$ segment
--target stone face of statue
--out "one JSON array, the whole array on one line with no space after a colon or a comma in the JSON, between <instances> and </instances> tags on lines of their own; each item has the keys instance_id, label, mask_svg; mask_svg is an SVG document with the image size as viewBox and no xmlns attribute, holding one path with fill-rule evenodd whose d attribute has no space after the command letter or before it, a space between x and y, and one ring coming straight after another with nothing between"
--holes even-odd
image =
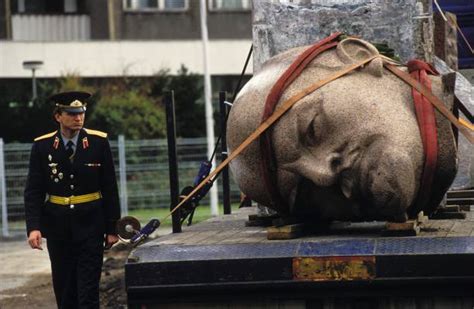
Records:
<instances>
[{"instance_id":1,"label":"stone face of statue","mask_svg":"<svg viewBox=\"0 0 474 309\"><path fill-rule=\"evenodd\" d=\"M386 220L403 221L407 218L406 209L414 203L418 192L424 159L423 148L412 99L411 88L384 68L380 59L375 59L365 67L329 83L296 103L271 129L271 133L277 166L278 188L288 207L288 212L297 215L311 215L317 220ZM242 90L236 100L228 120L227 137L230 152L240 145L260 124L265 100L273 84L304 48L296 48L270 59ZM289 87L284 93L279 104L311 84L333 74L349 64L373 55L377 50L367 42L355 39L348 39L341 42L337 48L318 56ZM242 191L256 201L271 208L270 198L263 182L260 153L258 142L254 142L231 163L231 170ZM434 191L430 203L438 204L454 177L456 169L455 143L450 124L437 113L437 121L440 165L435 176ZM433 93L448 103L453 100L443 89L443 84L440 77L432 77Z\"/></svg>"}]
</instances>

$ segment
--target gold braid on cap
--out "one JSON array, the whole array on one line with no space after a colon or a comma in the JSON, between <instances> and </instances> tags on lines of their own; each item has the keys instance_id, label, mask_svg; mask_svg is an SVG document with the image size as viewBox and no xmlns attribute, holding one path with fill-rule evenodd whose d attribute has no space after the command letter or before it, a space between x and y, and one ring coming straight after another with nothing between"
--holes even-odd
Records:
<instances>
[{"instance_id":1,"label":"gold braid on cap","mask_svg":"<svg viewBox=\"0 0 474 309\"><path fill-rule=\"evenodd\" d=\"M71 103L70 104L71 107L81 107L83 106L82 102L78 101L80 100L76 100Z\"/></svg>"},{"instance_id":2,"label":"gold braid on cap","mask_svg":"<svg viewBox=\"0 0 474 309\"><path fill-rule=\"evenodd\" d=\"M72 101L69 105L65 105L57 103L56 106L60 108L76 108L83 107L85 112L87 103L84 103L84 105L81 101L77 100Z\"/></svg>"}]
</instances>

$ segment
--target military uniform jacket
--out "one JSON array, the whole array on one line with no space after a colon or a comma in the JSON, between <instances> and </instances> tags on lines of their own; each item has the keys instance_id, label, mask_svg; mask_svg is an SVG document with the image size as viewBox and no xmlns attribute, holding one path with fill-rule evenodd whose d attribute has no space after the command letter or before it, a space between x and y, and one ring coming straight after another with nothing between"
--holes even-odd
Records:
<instances>
[{"instance_id":1,"label":"military uniform jacket","mask_svg":"<svg viewBox=\"0 0 474 309\"><path fill-rule=\"evenodd\" d=\"M43 237L54 239L63 239L82 240L93 236L101 237L105 234L116 234L115 225L120 216L120 211L117 184L111 151L106 133L87 129L82 129L79 133L73 162L69 161L59 130L43 136L36 138L31 151L29 170L24 196L27 233L33 230L40 230ZM101 199L83 203L63 205L54 204L47 199L51 195L63 197L77 196L99 192L103 195Z\"/></svg>"}]
</instances>

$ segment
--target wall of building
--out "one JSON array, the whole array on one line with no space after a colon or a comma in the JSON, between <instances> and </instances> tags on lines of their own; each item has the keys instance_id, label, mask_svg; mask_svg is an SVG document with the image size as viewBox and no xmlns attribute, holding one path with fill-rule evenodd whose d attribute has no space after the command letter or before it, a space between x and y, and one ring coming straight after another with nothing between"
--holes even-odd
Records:
<instances>
[{"instance_id":1,"label":"wall of building","mask_svg":"<svg viewBox=\"0 0 474 309\"><path fill-rule=\"evenodd\" d=\"M116 14L116 24L120 39L160 40L164 39L169 40L196 39L200 39L201 35L200 24L200 12L199 1L195 0L190 0L188 10L180 12L163 11L147 12L135 12L123 11L122 2L119 8L120 14ZM251 11L208 11L207 18L208 22L209 39L251 39L252 35L251 18Z\"/></svg>"},{"instance_id":2,"label":"wall of building","mask_svg":"<svg viewBox=\"0 0 474 309\"><path fill-rule=\"evenodd\" d=\"M90 15L91 25L91 40L105 40L109 39L108 13L107 0L98 1L96 0L86 0L86 12Z\"/></svg>"},{"instance_id":3,"label":"wall of building","mask_svg":"<svg viewBox=\"0 0 474 309\"><path fill-rule=\"evenodd\" d=\"M22 65L23 61L32 60L39 60L44 62L43 67L37 71L38 78L46 77L50 78L63 76L69 74L77 74L83 77L144 76L150 76L156 73L161 69L170 69L173 74L184 64L192 73L203 74L202 53L202 42L198 40L190 40L172 41L162 40L160 41L99 41L77 42L15 42L11 41L0 44L0 78L26 78L31 77L31 71L23 70ZM213 40L209 42L210 75L239 75L247 56L251 41L252 40ZM251 68L246 72L251 75Z\"/></svg>"},{"instance_id":4,"label":"wall of building","mask_svg":"<svg viewBox=\"0 0 474 309\"><path fill-rule=\"evenodd\" d=\"M219 11L217 12L213 11L209 11L207 17L208 21L208 25L209 37L212 39L221 39L225 38L232 39L252 39L252 16L251 11L237 11L225 12Z\"/></svg>"},{"instance_id":5,"label":"wall of building","mask_svg":"<svg viewBox=\"0 0 474 309\"><path fill-rule=\"evenodd\" d=\"M199 16L195 17L190 10L185 12L123 12L119 17L117 23L117 27L120 39L127 40L133 39L148 40L175 40L196 39L200 38Z\"/></svg>"},{"instance_id":6,"label":"wall of building","mask_svg":"<svg viewBox=\"0 0 474 309\"><path fill-rule=\"evenodd\" d=\"M111 26L117 40L179 40L200 39L201 35L200 28L200 1L194 0L189 0L189 8L184 11L124 11L122 0L85 0L78 5L81 14L88 14L90 18L90 40L110 40ZM209 39L251 39L252 35L251 20L251 10L218 11L208 10L208 18ZM6 39L5 0L0 0L0 39ZM112 6L113 14L113 20L109 24L109 2Z\"/></svg>"}]
</instances>

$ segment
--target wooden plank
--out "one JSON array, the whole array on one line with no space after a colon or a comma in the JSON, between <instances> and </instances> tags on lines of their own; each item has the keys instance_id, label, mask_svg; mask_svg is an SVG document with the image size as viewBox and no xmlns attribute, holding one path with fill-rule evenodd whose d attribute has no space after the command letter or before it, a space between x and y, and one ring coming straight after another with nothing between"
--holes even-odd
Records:
<instances>
[{"instance_id":1,"label":"wooden plank","mask_svg":"<svg viewBox=\"0 0 474 309\"><path fill-rule=\"evenodd\" d=\"M460 210L469 212L470 210L471 212L471 205L459 205L460 209Z\"/></svg>"},{"instance_id":2,"label":"wooden plank","mask_svg":"<svg viewBox=\"0 0 474 309\"><path fill-rule=\"evenodd\" d=\"M301 224L296 224L286 225L279 227L274 226L270 227L267 228L267 240L271 240L294 239L303 235L303 232L304 224L299 223Z\"/></svg>"},{"instance_id":3,"label":"wooden plank","mask_svg":"<svg viewBox=\"0 0 474 309\"><path fill-rule=\"evenodd\" d=\"M460 212L460 208L459 205L448 205L443 207L442 207L437 211L442 212Z\"/></svg>"},{"instance_id":4,"label":"wooden plank","mask_svg":"<svg viewBox=\"0 0 474 309\"><path fill-rule=\"evenodd\" d=\"M387 222L385 226L385 228L382 232L382 236L415 236L419 234L420 230L420 228L415 220L409 220L403 223L393 222Z\"/></svg>"},{"instance_id":5,"label":"wooden plank","mask_svg":"<svg viewBox=\"0 0 474 309\"><path fill-rule=\"evenodd\" d=\"M248 221L245 222L245 226L251 227L252 226L260 226L267 227L272 225L273 220L277 218L279 216L274 215L270 216L261 216L257 214L252 214L248 216Z\"/></svg>"},{"instance_id":6,"label":"wooden plank","mask_svg":"<svg viewBox=\"0 0 474 309\"><path fill-rule=\"evenodd\" d=\"M474 198L448 198L447 201L447 205L474 205Z\"/></svg>"},{"instance_id":7,"label":"wooden plank","mask_svg":"<svg viewBox=\"0 0 474 309\"><path fill-rule=\"evenodd\" d=\"M474 189L469 189L471 190L464 190L448 191L447 193L447 197L448 199L453 198L474 198Z\"/></svg>"},{"instance_id":8,"label":"wooden plank","mask_svg":"<svg viewBox=\"0 0 474 309\"><path fill-rule=\"evenodd\" d=\"M429 219L436 220L455 219L465 219L466 217L466 213L460 212L439 212L432 214Z\"/></svg>"}]
</instances>

